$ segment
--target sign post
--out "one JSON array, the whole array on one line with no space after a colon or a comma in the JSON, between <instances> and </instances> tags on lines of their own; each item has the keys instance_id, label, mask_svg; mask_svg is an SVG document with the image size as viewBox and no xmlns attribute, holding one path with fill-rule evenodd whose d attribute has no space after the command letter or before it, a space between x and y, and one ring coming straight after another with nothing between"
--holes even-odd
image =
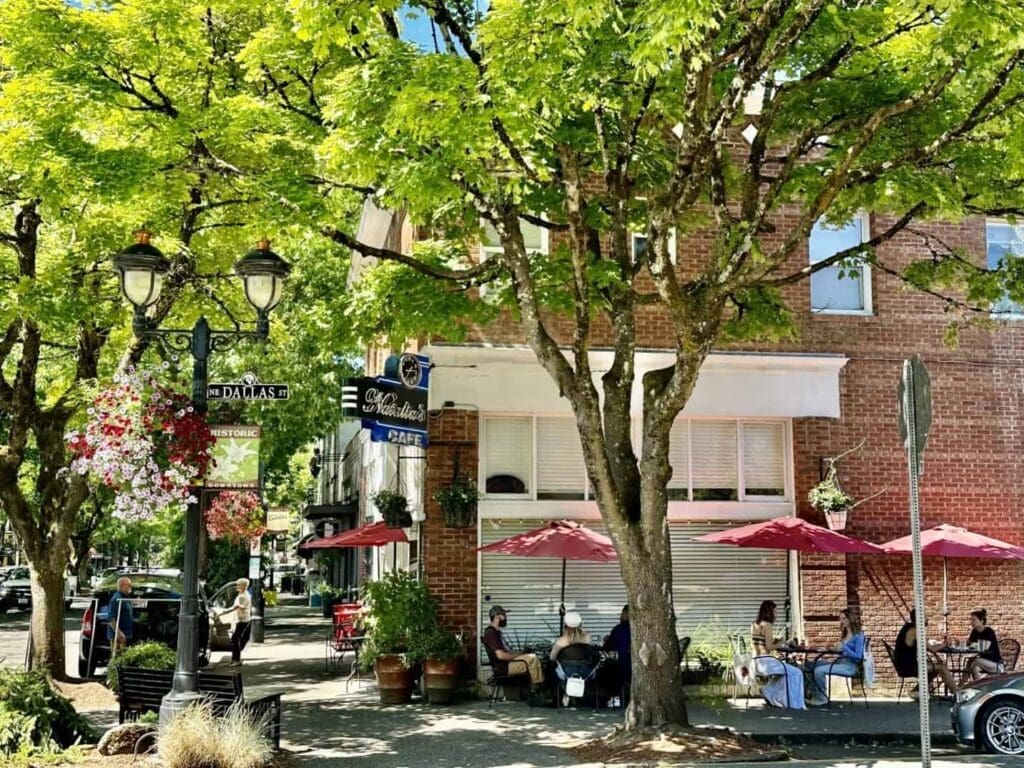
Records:
<instances>
[{"instance_id":1,"label":"sign post","mask_svg":"<svg viewBox=\"0 0 1024 768\"><path fill-rule=\"evenodd\" d=\"M931 768L931 749L926 622L922 564L919 488L919 479L923 471L923 454L930 432L932 412L930 378L919 356L904 361L902 377L899 387L900 433L906 445L909 469L914 601L916 614L917 656L922 768Z\"/></svg>"}]
</instances>

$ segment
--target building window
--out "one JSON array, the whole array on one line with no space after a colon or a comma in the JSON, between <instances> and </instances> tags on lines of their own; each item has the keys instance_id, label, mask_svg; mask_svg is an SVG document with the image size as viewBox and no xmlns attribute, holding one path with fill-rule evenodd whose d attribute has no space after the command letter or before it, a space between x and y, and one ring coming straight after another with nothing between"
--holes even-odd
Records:
<instances>
[{"instance_id":1,"label":"building window","mask_svg":"<svg viewBox=\"0 0 1024 768\"><path fill-rule=\"evenodd\" d=\"M646 254L648 246L648 239L646 234L635 232L630 232L630 242L631 256L634 263ZM670 234L668 242L669 256L672 263L676 264L676 239L674 227Z\"/></svg>"},{"instance_id":2,"label":"building window","mask_svg":"<svg viewBox=\"0 0 1024 768\"><path fill-rule=\"evenodd\" d=\"M987 265L990 270L998 270L1008 259L1018 259L1024 256L1024 225L1013 225L1003 221L989 221L986 225L987 257ZM1003 296L1000 300L994 303L992 309L993 314L1020 317L1024 317L1024 305L1013 301L1007 296Z\"/></svg>"},{"instance_id":3,"label":"building window","mask_svg":"<svg viewBox=\"0 0 1024 768\"><path fill-rule=\"evenodd\" d=\"M587 474L579 435L573 418L538 417L536 421L537 489L537 498L543 500L581 500L586 498Z\"/></svg>"},{"instance_id":4,"label":"building window","mask_svg":"<svg viewBox=\"0 0 1024 768\"><path fill-rule=\"evenodd\" d=\"M677 419L671 430L669 453L672 475L666 488L669 501L719 502L780 501L791 498L788 482L789 443L785 420L703 419ZM529 416L485 416L482 420L482 481L485 494L491 498L533 498L539 500L588 500L594 498L594 490L589 482L575 420L570 417Z\"/></svg>"},{"instance_id":5,"label":"building window","mask_svg":"<svg viewBox=\"0 0 1024 768\"><path fill-rule=\"evenodd\" d=\"M512 495L520 496L532 492L532 424L530 418L490 417L484 420L484 490L486 494L495 496Z\"/></svg>"},{"instance_id":6,"label":"building window","mask_svg":"<svg viewBox=\"0 0 1024 768\"><path fill-rule=\"evenodd\" d=\"M811 275L811 311L825 313L839 313L870 314L872 310L870 268L865 261L855 258L821 269ZM866 217L859 215L846 224L834 227L820 220L813 226L809 240L810 263L815 264L866 241L868 228Z\"/></svg>"},{"instance_id":7,"label":"building window","mask_svg":"<svg viewBox=\"0 0 1024 768\"><path fill-rule=\"evenodd\" d=\"M521 218L519 222L524 240L524 244L528 253L539 253L546 254L549 250L548 230ZM485 221L483 225L483 232L481 237L480 250L482 260L502 253L503 249L497 232L491 224Z\"/></svg>"},{"instance_id":8,"label":"building window","mask_svg":"<svg viewBox=\"0 0 1024 768\"><path fill-rule=\"evenodd\" d=\"M722 501L782 500L788 497L787 482L788 453L785 421L775 421L678 419L673 426L670 438L669 458L673 473L668 485L669 500Z\"/></svg>"}]
</instances>

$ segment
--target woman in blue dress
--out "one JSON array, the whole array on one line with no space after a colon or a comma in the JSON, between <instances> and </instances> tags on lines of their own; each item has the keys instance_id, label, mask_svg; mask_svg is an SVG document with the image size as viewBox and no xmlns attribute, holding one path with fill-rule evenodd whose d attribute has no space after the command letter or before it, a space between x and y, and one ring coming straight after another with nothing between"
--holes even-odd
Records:
<instances>
[{"instance_id":1,"label":"woman in blue dress","mask_svg":"<svg viewBox=\"0 0 1024 768\"><path fill-rule=\"evenodd\" d=\"M757 619L751 626L751 638L754 651L754 666L759 677L769 678L769 682L761 686L762 695L771 706L784 708L805 709L803 672L797 667L784 662L772 655L777 650L778 644L774 635L775 612L776 604L768 599L761 604Z\"/></svg>"}]
</instances>

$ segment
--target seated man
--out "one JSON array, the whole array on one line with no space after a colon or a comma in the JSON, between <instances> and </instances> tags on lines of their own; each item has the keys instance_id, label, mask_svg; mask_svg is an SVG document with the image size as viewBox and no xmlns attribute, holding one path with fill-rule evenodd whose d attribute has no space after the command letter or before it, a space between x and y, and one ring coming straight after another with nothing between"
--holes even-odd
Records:
<instances>
[{"instance_id":1,"label":"seated man","mask_svg":"<svg viewBox=\"0 0 1024 768\"><path fill-rule=\"evenodd\" d=\"M534 686L542 685L544 678L541 662L536 655L531 653L516 654L508 643L501 630L507 626L507 612L499 605L493 605L489 612L490 623L483 633L482 642L494 658L494 673L501 675L510 675L529 674Z\"/></svg>"},{"instance_id":2,"label":"seated man","mask_svg":"<svg viewBox=\"0 0 1024 768\"><path fill-rule=\"evenodd\" d=\"M628 689L631 682L631 638L629 608L628 603L622 610L619 623L611 631L604 641L603 647L604 651L613 651L617 653L617 667L620 673L623 687Z\"/></svg>"},{"instance_id":3,"label":"seated man","mask_svg":"<svg viewBox=\"0 0 1024 768\"><path fill-rule=\"evenodd\" d=\"M918 677L917 658L916 611L912 609L908 623L904 624L897 636L894 652L897 672L902 677ZM929 682L939 675L950 694L954 694L956 690L956 684L946 664L937 658L929 658L927 670ZM928 641L929 654L940 651L943 646L942 641ZM917 686L911 693L911 698L917 698Z\"/></svg>"}]
</instances>

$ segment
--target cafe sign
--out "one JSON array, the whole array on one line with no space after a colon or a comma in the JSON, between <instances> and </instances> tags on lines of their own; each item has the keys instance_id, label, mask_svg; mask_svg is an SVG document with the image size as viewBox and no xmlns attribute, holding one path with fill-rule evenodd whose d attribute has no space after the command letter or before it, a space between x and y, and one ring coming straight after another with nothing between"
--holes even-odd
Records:
<instances>
[{"instance_id":1,"label":"cafe sign","mask_svg":"<svg viewBox=\"0 0 1024 768\"><path fill-rule=\"evenodd\" d=\"M381 377L365 377L344 380L342 390L342 414L347 417L360 419L363 428L369 429L372 441L424 447L428 444L427 417L430 364L427 356L408 354L390 356L385 365L385 375Z\"/></svg>"},{"instance_id":2,"label":"cafe sign","mask_svg":"<svg viewBox=\"0 0 1024 768\"><path fill-rule=\"evenodd\" d=\"M269 534L282 533L287 533L290 521L290 510L287 508L271 508L267 511L266 524L266 529Z\"/></svg>"}]
</instances>

